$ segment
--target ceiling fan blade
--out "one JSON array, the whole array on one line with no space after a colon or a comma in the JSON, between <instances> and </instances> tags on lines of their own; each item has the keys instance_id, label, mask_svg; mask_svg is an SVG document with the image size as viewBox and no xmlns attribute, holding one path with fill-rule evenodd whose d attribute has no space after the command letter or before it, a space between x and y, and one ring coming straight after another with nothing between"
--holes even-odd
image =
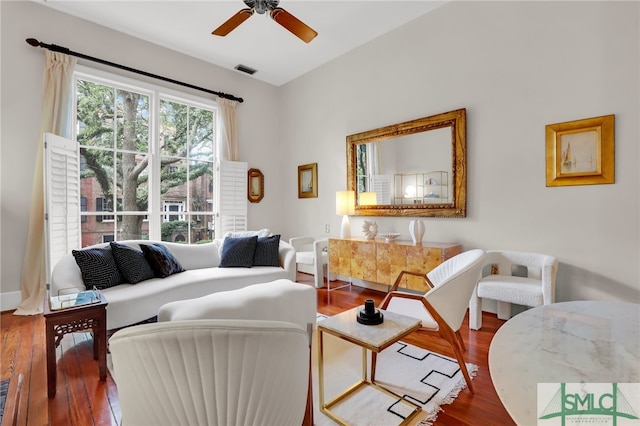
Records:
<instances>
[{"instance_id":1,"label":"ceiling fan blade","mask_svg":"<svg viewBox=\"0 0 640 426\"><path fill-rule=\"evenodd\" d=\"M271 18L305 42L308 43L316 37L318 33L291 14L284 9L276 7L271 10L270 13Z\"/></svg>"},{"instance_id":2,"label":"ceiling fan blade","mask_svg":"<svg viewBox=\"0 0 640 426\"><path fill-rule=\"evenodd\" d=\"M225 36L242 23L247 19L254 13L254 9L245 8L241 10L234 15L221 25L212 32L212 35Z\"/></svg>"}]
</instances>

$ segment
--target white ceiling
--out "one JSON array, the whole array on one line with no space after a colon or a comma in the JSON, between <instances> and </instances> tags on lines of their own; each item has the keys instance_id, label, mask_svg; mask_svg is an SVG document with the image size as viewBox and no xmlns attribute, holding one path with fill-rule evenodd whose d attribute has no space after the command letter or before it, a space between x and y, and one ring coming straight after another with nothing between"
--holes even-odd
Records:
<instances>
[{"instance_id":1,"label":"white ceiling","mask_svg":"<svg viewBox=\"0 0 640 426\"><path fill-rule=\"evenodd\" d=\"M33 0L44 5L118 31L165 47L229 69L241 64L258 70L252 77L279 86L329 61L442 5L446 0L385 1L381 0L281 0L279 6L292 14L320 34L307 45L266 15L255 14L225 37L212 36L211 32L239 10L246 7L242 0L152 1L94 0ZM41 40L55 45L55 40ZM74 46L65 46L72 50Z\"/></svg>"}]
</instances>

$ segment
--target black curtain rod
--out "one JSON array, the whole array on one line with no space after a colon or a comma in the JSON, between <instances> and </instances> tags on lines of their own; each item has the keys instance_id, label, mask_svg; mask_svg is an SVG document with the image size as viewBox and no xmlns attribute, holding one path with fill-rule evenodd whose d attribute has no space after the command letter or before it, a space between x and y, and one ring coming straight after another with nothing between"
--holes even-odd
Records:
<instances>
[{"instance_id":1,"label":"black curtain rod","mask_svg":"<svg viewBox=\"0 0 640 426\"><path fill-rule=\"evenodd\" d=\"M122 65L76 52L72 51L68 48L52 44L47 44L39 41L33 38L29 38L25 40L30 46L45 48L54 51L74 56L92 61L131 72L165 81L168 82L219 96L219 97L236 101L242 103L243 99L226 93L215 91L179 81Z\"/></svg>"}]
</instances>

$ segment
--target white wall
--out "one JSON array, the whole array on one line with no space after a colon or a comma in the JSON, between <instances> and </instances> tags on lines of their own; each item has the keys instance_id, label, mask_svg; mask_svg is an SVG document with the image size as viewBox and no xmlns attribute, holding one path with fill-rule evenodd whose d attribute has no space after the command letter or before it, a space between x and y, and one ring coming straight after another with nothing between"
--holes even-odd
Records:
<instances>
[{"instance_id":1,"label":"white wall","mask_svg":"<svg viewBox=\"0 0 640 426\"><path fill-rule=\"evenodd\" d=\"M319 198L297 200L294 181L284 183L285 203L293 207L285 212L291 234L323 236L326 223L331 225L331 236L338 236L341 218L335 215L335 191L346 189L346 135L459 108L467 108L468 178L468 217L463 219L425 218L427 241L460 242L466 248L497 248L550 253L559 257L557 300L614 299L640 302L639 172L639 4L635 2L452 2L282 87L282 139L288 147L284 168L293 171L298 164L318 162ZM546 188L545 183L545 125L615 113L616 184ZM397 231L407 240L409 218L377 218L380 232ZM362 218L351 217L352 235L361 235Z\"/></svg>"},{"instance_id":2,"label":"white wall","mask_svg":"<svg viewBox=\"0 0 640 426\"><path fill-rule=\"evenodd\" d=\"M41 92L45 50L29 46L24 40L33 37L45 43L61 45L77 52L186 82L198 86L233 94L244 98L245 102L238 106L240 149L241 160L249 162L249 167L259 168L265 174L265 197L259 204L249 203L249 227L257 229L264 227L281 229L280 192L281 169L276 160L281 149L278 128L277 88L242 74L218 67L53 10L30 1L1 1L0 5L1 15L1 100L2 128L0 134L1 163L0 214L0 268L1 310L15 308L20 300L20 283L28 222L28 214L41 111ZM190 90L152 79L148 81L182 90ZM107 71L142 78L116 69L101 67ZM79 64L98 67L97 63L79 60ZM213 96L202 92L190 91L198 96Z\"/></svg>"},{"instance_id":3,"label":"white wall","mask_svg":"<svg viewBox=\"0 0 640 426\"><path fill-rule=\"evenodd\" d=\"M261 203L249 205L250 228L271 227L287 238L299 235L338 236L341 218L335 215L335 191L346 188L346 135L463 107L467 108L468 166L468 217L463 219L425 218L428 241L458 241L466 247L497 248L547 252L559 256L558 299L614 299L640 301L640 227L639 152L640 126L639 3L630 2L452 2L284 86L278 88L46 8L31 2L0 2L1 35L0 228L0 309L9 309L7 296L18 296L40 114L41 81L45 53L24 43L28 37L205 87L245 97L245 102L239 107L241 158L265 173L265 196ZM616 114L616 184L545 188L545 125L607 114ZM319 198L297 199L297 165L318 162ZM377 218L381 231L398 231L408 238L408 218ZM352 217L352 234L359 235L362 218ZM325 223L331 226L331 234L324 234Z\"/></svg>"}]
</instances>

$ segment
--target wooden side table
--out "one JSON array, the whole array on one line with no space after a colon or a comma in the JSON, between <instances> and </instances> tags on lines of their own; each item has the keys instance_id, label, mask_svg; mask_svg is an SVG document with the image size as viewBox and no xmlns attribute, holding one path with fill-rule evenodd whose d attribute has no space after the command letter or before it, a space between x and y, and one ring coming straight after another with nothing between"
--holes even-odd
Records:
<instances>
[{"instance_id":1,"label":"wooden side table","mask_svg":"<svg viewBox=\"0 0 640 426\"><path fill-rule=\"evenodd\" d=\"M99 302L80 306L67 307L56 310L51 310L51 302L48 297L45 303L44 313L46 332L47 382L48 386L48 397L53 398L56 393L56 380L57 376L55 351L65 334L89 330L93 330L94 348L94 359L98 360L99 368L99 379L102 381L106 380L107 365L106 360L107 345L106 308L108 302L100 290L95 290L99 298Z\"/></svg>"}]
</instances>

